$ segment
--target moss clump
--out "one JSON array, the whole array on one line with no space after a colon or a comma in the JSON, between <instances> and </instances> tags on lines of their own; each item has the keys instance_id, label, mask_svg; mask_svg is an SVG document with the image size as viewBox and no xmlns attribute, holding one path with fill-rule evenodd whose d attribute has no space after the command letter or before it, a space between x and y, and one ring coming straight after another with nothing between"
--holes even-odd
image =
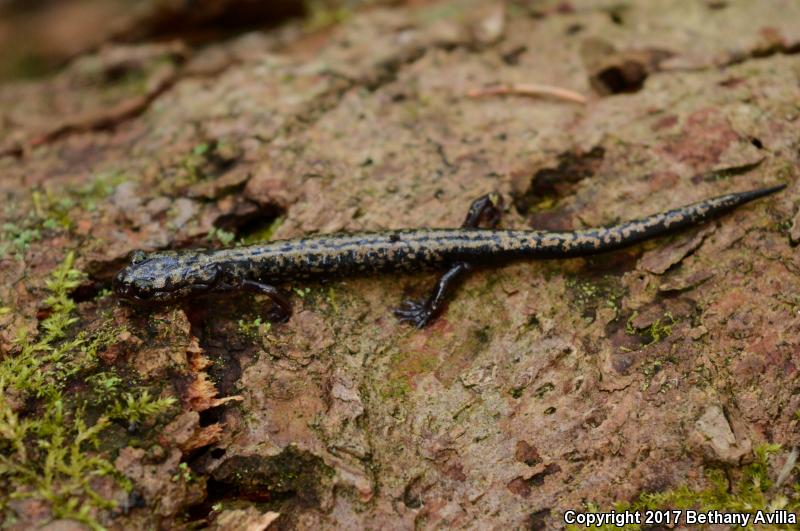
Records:
<instances>
[{"instance_id":1,"label":"moss clump","mask_svg":"<svg viewBox=\"0 0 800 531\"><path fill-rule=\"evenodd\" d=\"M58 396L65 379L95 363L98 348L111 342L112 330L106 329L89 338L84 331L67 338L72 325L78 321L74 314L76 305L68 296L69 292L78 286L82 277L81 272L71 268L75 257L70 253L63 265L56 269L46 284L50 294L44 302L50 308L50 314L41 324L41 331L37 339L32 339L26 330L19 330L14 344L18 350L17 356L5 358L0 365L0 392L23 399L25 394L31 393L40 398Z\"/></svg>"},{"instance_id":2,"label":"moss clump","mask_svg":"<svg viewBox=\"0 0 800 531\"><path fill-rule=\"evenodd\" d=\"M127 421L130 427L135 426L148 418L161 414L171 407L176 401L173 397L159 398L155 398L150 395L149 391L145 389L138 394L128 392L124 393L120 398L115 400L107 411L108 418L123 420Z\"/></svg>"},{"instance_id":3,"label":"moss clump","mask_svg":"<svg viewBox=\"0 0 800 531\"><path fill-rule=\"evenodd\" d=\"M0 228L0 258L12 256L20 261L32 243L48 238L55 232L74 228L75 224L73 217L78 212L95 212L103 200L110 196L118 185L128 180L128 176L121 172L106 172L95 175L87 184L68 186L56 193L47 189L32 191L29 204L10 202L4 206L6 217L17 220L15 223L4 223Z\"/></svg>"},{"instance_id":4,"label":"moss clump","mask_svg":"<svg viewBox=\"0 0 800 531\"><path fill-rule=\"evenodd\" d=\"M305 0L306 22L307 30L314 31L345 22L352 15L352 11L346 7L342 6L337 6L336 2L332 2L328 0Z\"/></svg>"},{"instance_id":5,"label":"moss clump","mask_svg":"<svg viewBox=\"0 0 800 531\"><path fill-rule=\"evenodd\" d=\"M576 277L567 277L565 281L566 287L571 294L571 301L581 312L583 317L589 321L593 321L598 310L602 308L610 308L618 315L621 300L624 295L624 289L619 283L618 279L611 276L605 276L601 278L591 281Z\"/></svg>"},{"instance_id":6,"label":"moss clump","mask_svg":"<svg viewBox=\"0 0 800 531\"><path fill-rule=\"evenodd\" d=\"M0 258L11 255L15 256L18 260L22 259L23 253L27 250L31 243L41 239L41 232L38 227L21 226L11 223L4 223L0 232Z\"/></svg>"},{"instance_id":7,"label":"moss clump","mask_svg":"<svg viewBox=\"0 0 800 531\"><path fill-rule=\"evenodd\" d=\"M633 325L633 321L638 317L638 312L634 311L626 322L626 334L631 335L645 336L650 340L643 346L648 346L656 343L671 335L673 327L677 321L670 312L666 312L663 316L644 328L638 328Z\"/></svg>"},{"instance_id":8,"label":"moss clump","mask_svg":"<svg viewBox=\"0 0 800 531\"><path fill-rule=\"evenodd\" d=\"M380 383L381 396L385 398L399 398L403 397L412 391L414 378L435 370L439 363L438 358L432 354L420 351L396 352L391 358L391 366L388 376Z\"/></svg>"},{"instance_id":9,"label":"moss clump","mask_svg":"<svg viewBox=\"0 0 800 531\"><path fill-rule=\"evenodd\" d=\"M35 215L41 222L44 228L51 229L63 228L69 230L75 225L71 215L78 212L95 212L104 200L110 196L119 185L132 179L121 171L109 171L96 174L88 182L78 185L70 185L63 191L56 193L48 189L33 192L32 199Z\"/></svg>"},{"instance_id":10,"label":"moss clump","mask_svg":"<svg viewBox=\"0 0 800 531\"><path fill-rule=\"evenodd\" d=\"M206 239L210 242L219 242L223 246L229 246L236 241L236 234L213 226L207 235ZM238 242L239 245L243 242Z\"/></svg>"},{"instance_id":11,"label":"moss clump","mask_svg":"<svg viewBox=\"0 0 800 531\"><path fill-rule=\"evenodd\" d=\"M412 389L407 379L402 377L387 379L381 386L381 395L383 399L402 398L406 396Z\"/></svg>"},{"instance_id":12,"label":"moss clump","mask_svg":"<svg viewBox=\"0 0 800 531\"><path fill-rule=\"evenodd\" d=\"M81 281L83 273L73 268L74 256L70 253L63 264L54 271L46 284L49 295L45 301L50 310L49 316L41 322L37 337L20 330L15 341L15 352L0 361L0 519L12 523L16 516L10 504L15 500L30 498L46 502L53 517L77 520L93 528L101 528L97 520L97 512L113 508L117 504L97 492L97 478L108 477L122 487L130 489L129 481L115 470L111 463L99 450L101 433L109 426L114 416L141 417L160 413L171 404L170 399L154 400L145 394L127 399L117 408L115 401L107 410L88 414L89 402L79 396L67 395L65 388L72 377L96 368L98 351L113 343L121 331L109 325L92 334L76 330L76 304L68 295ZM121 379L107 376L94 378L101 387L112 390Z\"/></svg>"},{"instance_id":13,"label":"moss clump","mask_svg":"<svg viewBox=\"0 0 800 531\"><path fill-rule=\"evenodd\" d=\"M285 216L278 216L273 220L261 226L256 226L252 231L247 233L244 237L244 244L250 244L272 240L276 232L283 224L285 220Z\"/></svg>"},{"instance_id":14,"label":"moss clump","mask_svg":"<svg viewBox=\"0 0 800 531\"><path fill-rule=\"evenodd\" d=\"M194 184L215 179L229 168L240 155L234 144L221 140L213 140L195 145L180 161L177 167L174 184L181 186Z\"/></svg>"},{"instance_id":15,"label":"moss clump","mask_svg":"<svg viewBox=\"0 0 800 531\"><path fill-rule=\"evenodd\" d=\"M781 450L780 444L765 444L756 448L754 462L742 468L737 481L729 481L725 471L720 469L710 469L706 474L708 485L705 489L694 490L685 485L672 490L660 493L643 493L635 502L624 502L615 504L614 508L617 512L628 511L637 511L643 513L648 510L685 509L695 509L705 512L714 510L727 513L738 512L753 513L757 511L768 511L785 510L796 514L800 508L800 484L795 484L789 496L772 490L773 484L769 472L769 456ZM604 530L623 529L612 525L606 525L592 528ZM587 508L589 512L599 512L599 507L595 504L588 504ZM625 525L624 529L636 530L644 528L640 525ZM586 528L572 525L566 529L575 530ZM745 529L755 529L751 523Z\"/></svg>"},{"instance_id":16,"label":"moss clump","mask_svg":"<svg viewBox=\"0 0 800 531\"><path fill-rule=\"evenodd\" d=\"M271 322L267 321L263 321L261 317L256 317L254 320L248 320L240 319L238 322L238 329L239 333L246 337L254 338L267 333L271 330Z\"/></svg>"},{"instance_id":17,"label":"moss clump","mask_svg":"<svg viewBox=\"0 0 800 531\"><path fill-rule=\"evenodd\" d=\"M288 445L279 454L272 456L250 455L238 455L224 461L213 473L214 480L225 486L226 490L234 496L244 497L257 493L260 497L268 494L278 501L282 495L296 496L307 503L317 503L327 489L330 481L334 476L334 470L323 461L320 457L293 445Z\"/></svg>"}]
</instances>

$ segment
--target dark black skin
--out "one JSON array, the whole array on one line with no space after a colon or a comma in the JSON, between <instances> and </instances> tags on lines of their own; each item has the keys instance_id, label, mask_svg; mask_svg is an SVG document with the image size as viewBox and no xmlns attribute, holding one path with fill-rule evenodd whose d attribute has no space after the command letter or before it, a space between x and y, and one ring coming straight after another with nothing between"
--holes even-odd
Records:
<instances>
[{"instance_id":1,"label":"dark black skin","mask_svg":"<svg viewBox=\"0 0 800 531\"><path fill-rule=\"evenodd\" d=\"M291 303L271 282L317 277L364 274L388 271L417 271L423 268L446 270L428 297L420 301L406 300L394 312L400 319L418 327L424 327L440 312L450 293L469 271L479 265L492 266L515 260L566 258L604 253L678 231L720 215L746 203L776 192L786 187L780 186L724 195L636 220L621 223L611 227L562 232L504 230L495 229L500 217L501 199L498 194L488 194L474 201L460 229L415 229L368 233L320 235L292 240L277 241L245 247L207 251L166 251L147 254L135 252L130 264L115 277L113 287L119 297L137 304L152 302L161 303L206 293L222 293L243 290L266 295L276 304L277 320L287 320L291 313ZM490 228L478 228L482 221Z\"/></svg>"}]
</instances>

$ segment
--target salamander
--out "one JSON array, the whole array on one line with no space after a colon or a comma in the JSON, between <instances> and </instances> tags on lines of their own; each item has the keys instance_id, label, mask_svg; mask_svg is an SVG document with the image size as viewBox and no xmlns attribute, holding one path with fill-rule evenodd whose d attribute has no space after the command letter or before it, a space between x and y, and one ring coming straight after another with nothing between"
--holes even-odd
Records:
<instances>
[{"instance_id":1,"label":"salamander","mask_svg":"<svg viewBox=\"0 0 800 531\"><path fill-rule=\"evenodd\" d=\"M786 185L772 187L724 195L639 219L607 227L561 232L497 229L502 201L498 193L488 194L474 201L461 228L449 229L412 229L377 232L327 234L218 250L186 250L146 253L135 250L128 265L117 274L113 282L113 289L117 296L132 303L166 303L194 295L245 290L268 295L275 304L278 319L288 319L292 309L289 301L273 283L299 279L396 271L407 272L437 268L445 271L427 298L404 301L394 312L399 319L418 327L424 327L440 312L449 294L460 279L476 266L492 266L515 260L568 258L605 253L686 228L727 212L740 205L782 190Z\"/></svg>"}]
</instances>

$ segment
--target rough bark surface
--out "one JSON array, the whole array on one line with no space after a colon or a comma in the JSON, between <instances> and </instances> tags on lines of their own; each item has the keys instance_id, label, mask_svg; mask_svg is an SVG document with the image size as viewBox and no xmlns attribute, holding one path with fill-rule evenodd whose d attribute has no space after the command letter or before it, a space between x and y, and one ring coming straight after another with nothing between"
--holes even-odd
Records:
<instances>
[{"instance_id":1,"label":"rough bark surface","mask_svg":"<svg viewBox=\"0 0 800 531\"><path fill-rule=\"evenodd\" d=\"M686 485L702 489L708 467L738 468L752 460L754 448L769 442L797 446L800 271L797 167L800 145L800 6L792 0L706 2L661 0L626 4L577 0L567 3L414 2L409 6L364 10L330 30L287 38L280 28L193 51L176 44L111 46L79 59L52 79L0 86L0 186L5 253L0 268L0 349L5 357L15 356L17 330L35 331L44 314L46 278L72 249L88 279L74 292L80 329L107 318L126 330L102 353L99 370L127 375L130 381L181 401L167 416L132 431L108 431L100 448L131 481L142 500L128 511L97 511L97 520L112 528L166 528L196 521L222 528L486 528L561 527L563 510L603 506ZM102 291L131 250L223 245L229 231L237 238L289 238L310 232L459 225L472 198L495 189L511 199L502 223L508 227L575 229L631 219L719 194L787 182L787 190L686 233L592 259L522 263L472 274L434 325L418 331L395 321L390 309L409 294L424 293L436 275L363 278L293 286L295 314L287 324L258 325L270 302L247 295L197 300L176 308L130 310ZM533 83L565 87L588 96L588 104L511 96L468 98L468 91L497 83ZM53 518L46 507L13 502L18 528ZM193 481L175 480L185 462ZM78 378L68 386L73 397L84 390ZM5 483L5 495L21 487Z\"/></svg>"}]
</instances>

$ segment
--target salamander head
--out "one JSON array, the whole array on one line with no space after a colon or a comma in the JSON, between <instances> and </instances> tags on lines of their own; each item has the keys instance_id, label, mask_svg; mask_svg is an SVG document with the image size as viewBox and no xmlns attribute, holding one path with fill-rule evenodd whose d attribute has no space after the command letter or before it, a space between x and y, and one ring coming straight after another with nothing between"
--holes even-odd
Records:
<instances>
[{"instance_id":1,"label":"salamander head","mask_svg":"<svg viewBox=\"0 0 800 531\"><path fill-rule=\"evenodd\" d=\"M219 269L205 253L188 251L174 252L169 251L146 254L136 250L131 256L130 264L120 271L113 280L113 290L118 297L133 302L166 302L176 300L192 294L198 294L212 290L217 285Z\"/></svg>"}]
</instances>

